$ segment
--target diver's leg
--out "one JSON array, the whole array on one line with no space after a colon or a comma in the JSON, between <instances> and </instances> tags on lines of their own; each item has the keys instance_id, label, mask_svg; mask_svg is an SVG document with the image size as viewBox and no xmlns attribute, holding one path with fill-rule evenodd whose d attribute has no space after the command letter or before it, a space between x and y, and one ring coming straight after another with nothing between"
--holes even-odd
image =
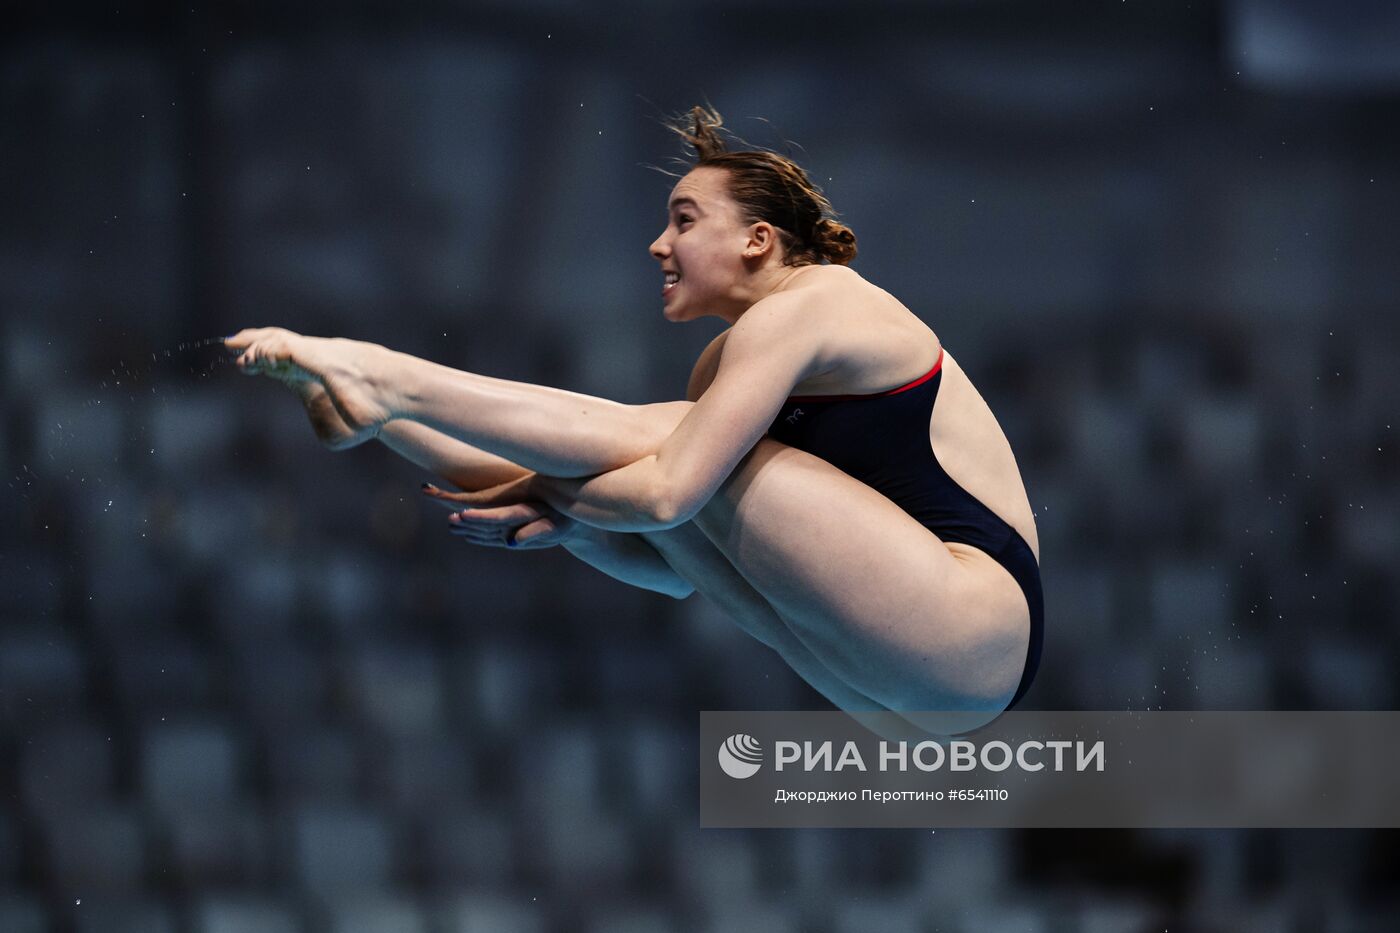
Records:
<instances>
[{"instance_id":1,"label":"diver's leg","mask_svg":"<svg viewBox=\"0 0 1400 933\"><path fill-rule=\"evenodd\" d=\"M691 583L697 591L723 611L746 633L775 651L810 685L838 707L852 711L886 709L879 704L847 685L818 660L700 529L689 521L672 529L639 533L677 573Z\"/></svg>"},{"instance_id":2,"label":"diver's leg","mask_svg":"<svg viewBox=\"0 0 1400 933\"><path fill-rule=\"evenodd\" d=\"M416 422L392 420L379 431L377 439L400 456L465 491L478 491L516 479L532 472L503 458L449 437Z\"/></svg>"},{"instance_id":3,"label":"diver's leg","mask_svg":"<svg viewBox=\"0 0 1400 933\"><path fill-rule=\"evenodd\" d=\"M777 652L798 675L833 704L882 737L892 741L922 741L930 738L930 733L889 712L888 708L852 687L823 663L718 549L705 533L691 521L671 529L639 533L679 575L691 583L697 591L723 611L746 633Z\"/></svg>"},{"instance_id":4,"label":"diver's leg","mask_svg":"<svg viewBox=\"0 0 1400 933\"><path fill-rule=\"evenodd\" d=\"M1029 640L1029 611L1019 588L1008 572L983 553L955 554L889 499L818 458L764 438L745 459L692 521L823 663L852 688L894 710L968 710L989 719L1007 705L1019 681ZM983 723L970 721L948 731L963 731Z\"/></svg>"},{"instance_id":5,"label":"diver's leg","mask_svg":"<svg viewBox=\"0 0 1400 933\"><path fill-rule=\"evenodd\" d=\"M242 331L225 342L231 349L242 351L237 363L247 373L268 375L286 383L319 382L348 433L338 444L347 447L371 437L395 419L412 421L537 473L564 478L587 476L620 468L655 453L689 408L689 402L628 405L565 390L502 379L457 370L359 341L306 337L273 327Z\"/></svg>"}]
</instances>

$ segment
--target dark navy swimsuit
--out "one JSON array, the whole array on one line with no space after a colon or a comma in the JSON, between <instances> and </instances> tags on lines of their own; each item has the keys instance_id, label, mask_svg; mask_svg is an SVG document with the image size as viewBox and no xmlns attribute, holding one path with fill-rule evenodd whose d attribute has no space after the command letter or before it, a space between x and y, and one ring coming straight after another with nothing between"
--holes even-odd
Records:
<instances>
[{"instance_id":1,"label":"dark navy swimsuit","mask_svg":"<svg viewBox=\"0 0 1400 933\"><path fill-rule=\"evenodd\" d=\"M1021 700L1038 669L1043 637L1043 598L1038 564L1028 544L1014 529L949 477L932 451L929 434L931 415L941 380L942 348L935 364L927 374L898 388L870 395L790 396L767 432L771 438L817 456L885 495L944 542L965 543L985 552L1010 573L1025 594L1030 614L1030 638L1025 668L1009 708Z\"/></svg>"}]
</instances>

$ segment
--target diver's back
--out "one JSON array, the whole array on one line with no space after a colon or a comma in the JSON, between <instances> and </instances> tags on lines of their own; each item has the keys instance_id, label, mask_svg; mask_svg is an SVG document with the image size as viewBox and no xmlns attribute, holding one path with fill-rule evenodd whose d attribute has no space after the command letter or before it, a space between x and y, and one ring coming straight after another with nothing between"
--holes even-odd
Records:
<instances>
[{"instance_id":1,"label":"diver's back","mask_svg":"<svg viewBox=\"0 0 1400 933\"><path fill-rule=\"evenodd\" d=\"M877 394L907 384L926 373L940 361L940 383L928 427L930 449L950 478L1018 532L1038 556L1039 550L1034 518L1012 450L993 413L951 353L944 349L934 332L898 300L845 266L823 266L809 274L792 291L810 291L813 325L826 331L825 344L833 348L833 365L827 371L797 384L792 396L856 396Z\"/></svg>"}]
</instances>

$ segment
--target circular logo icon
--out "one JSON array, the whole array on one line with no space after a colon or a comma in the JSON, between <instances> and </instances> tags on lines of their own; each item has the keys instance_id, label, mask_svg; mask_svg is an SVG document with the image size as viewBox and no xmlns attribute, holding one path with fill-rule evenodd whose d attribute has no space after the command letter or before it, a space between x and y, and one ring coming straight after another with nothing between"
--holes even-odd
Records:
<instances>
[{"instance_id":1,"label":"circular logo icon","mask_svg":"<svg viewBox=\"0 0 1400 933\"><path fill-rule=\"evenodd\" d=\"M732 778L743 779L750 777L758 771L762 762L762 748L759 742L748 734L736 734L730 736L720 747L718 754L719 763L723 771Z\"/></svg>"}]
</instances>

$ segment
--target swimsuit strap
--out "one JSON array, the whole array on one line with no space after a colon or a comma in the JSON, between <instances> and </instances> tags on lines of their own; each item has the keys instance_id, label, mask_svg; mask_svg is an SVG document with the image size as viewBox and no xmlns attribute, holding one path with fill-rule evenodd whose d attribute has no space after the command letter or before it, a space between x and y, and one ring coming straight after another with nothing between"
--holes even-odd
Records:
<instances>
[{"instance_id":1,"label":"swimsuit strap","mask_svg":"<svg viewBox=\"0 0 1400 933\"><path fill-rule=\"evenodd\" d=\"M934 365L928 372L912 381L892 389L874 393L862 394L832 395L810 395L790 396L788 401L799 402L823 402L853 400L885 397L895 395L910 390L932 379L941 369L943 358L943 350L940 345L939 353Z\"/></svg>"}]
</instances>

